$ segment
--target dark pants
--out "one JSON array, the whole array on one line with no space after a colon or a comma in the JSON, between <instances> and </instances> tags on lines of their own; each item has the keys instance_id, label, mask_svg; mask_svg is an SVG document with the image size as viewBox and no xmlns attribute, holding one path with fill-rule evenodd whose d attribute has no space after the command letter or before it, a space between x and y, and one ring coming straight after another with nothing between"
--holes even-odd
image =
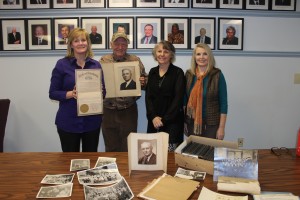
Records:
<instances>
[{"instance_id":1,"label":"dark pants","mask_svg":"<svg viewBox=\"0 0 300 200\"><path fill-rule=\"evenodd\" d=\"M135 103L134 105L126 109L120 110L104 108L103 113L102 130L105 146L105 151L108 152L126 152L128 151L127 144L127 136L132 132L137 132L137 125L138 115L137 106Z\"/></svg>"},{"instance_id":2,"label":"dark pants","mask_svg":"<svg viewBox=\"0 0 300 200\"><path fill-rule=\"evenodd\" d=\"M211 138L216 139L216 136L219 125L206 125L204 122L202 126L202 132L200 136L199 134L199 136ZM194 135L193 130L194 132L194 124L192 121L191 123L187 123L188 133L189 135L187 136L191 135Z\"/></svg>"},{"instance_id":3,"label":"dark pants","mask_svg":"<svg viewBox=\"0 0 300 200\"><path fill-rule=\"evenodd\" d=\"M60 138L62 150L64 152L80 152L80 141L82 144L82 152L97 152L98 150L99 137L100 133L100 128L96 129L97 130L81 133L72 133L64 131L58 128L57 129Z\"/></svg>"}]
</instances>

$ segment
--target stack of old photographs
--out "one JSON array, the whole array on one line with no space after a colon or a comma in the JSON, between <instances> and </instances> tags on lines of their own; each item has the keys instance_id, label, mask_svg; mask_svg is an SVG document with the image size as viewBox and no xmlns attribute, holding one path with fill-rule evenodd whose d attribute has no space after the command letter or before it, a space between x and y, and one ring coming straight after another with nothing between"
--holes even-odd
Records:
<instances>
[{"instance_id":1,"label":"stack of old photographs","mask_svg":"<svg viewBox=\"0 0 300 200\"><path fill-rule=\"evenodd\" d=\"M181 153L184 155L187 155L210 161L213 161L214 159L214 147L212 146L207 145L194 142L190 142L182 149Z\"/></svg>"}]
</instances>

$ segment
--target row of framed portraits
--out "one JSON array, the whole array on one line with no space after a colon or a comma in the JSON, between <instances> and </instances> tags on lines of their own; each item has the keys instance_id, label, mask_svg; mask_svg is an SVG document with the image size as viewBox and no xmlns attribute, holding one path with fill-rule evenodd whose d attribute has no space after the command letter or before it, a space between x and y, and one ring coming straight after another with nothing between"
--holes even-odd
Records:
<instances>
[{"instance_id":1,"label":"row of framed portraits","mask_svg":"<svg viewBox=\"0 0 300 200\"><path fill-rule=\"evenodd\" d=\"M80 27L86 29L90 36L92 43L92 49L106 49L110 48L109 43L113 33L117 31L119 27L123 27L130 41L128 49L148 49L153 48L158 41L163 40L167 40L173 43L176 49L192 49L196 43L200 43L200 32L205 32L205 38L210 40L201 41L207 43L213 51L217 45L219 50L243 50L244 18L218 18L218 27L216 27L216 18L188 17L144 17L80 17L68 18L16 19L1 19L1 51L30 50L49 50L66 49L67 45L63 41L64 35L67 35L70 31L76 27ZM151 35L157 41L145 43L145 35ZM227 44L229 29L232 37L233 36L236 42ZM180 34L179 40L171 40L175 34ZM176 25L177 30L173 30ZM149 28L152 29L149 34Z\"/></svg>"},{"instance_id":2,"label":"row of framed portraits","mask_svg":"<svg viewBox=\"0 0 300 200\"><path fill-rule=\"evenodd\" d=\"M0 9L34 9L53 8L57 9L76 8L131 8L135 7L138 8L158 8L162 7L167 8L189 8L191 5L191 8L214 8L237 9L247 9L270 10L279 10L296 11L296 0L50 0L0 0Z\"/></svg>"}]
</instances>

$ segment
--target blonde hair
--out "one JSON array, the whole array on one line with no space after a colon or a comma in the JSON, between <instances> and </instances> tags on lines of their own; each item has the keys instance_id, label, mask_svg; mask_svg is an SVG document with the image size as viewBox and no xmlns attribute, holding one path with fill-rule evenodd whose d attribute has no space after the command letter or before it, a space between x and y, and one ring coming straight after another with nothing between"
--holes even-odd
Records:
<instances>
[{"instance_id":1,"label":"blonde hair","mask_svg":"<svg viewBox=\"0 0 300 200\"><path fill-rule=\"evenodd\" d=\"M152 53L153 57L155 60L156 62L157 60L156 52L159 46L162 45L163 49L165 49L169 51L171 55L170 61L172 64L175 60L175 51L176 51L174 46L173 45L173 44L168 41L162 40L161 42L157 43L153 49L152 48Z\"/></svg>"},{"instance_id":2,"label":"blonde hair","mask_svg":"<svg viewBox=\"0 0 300 200\"><path fill-rule=\"evenodd\" d=\"M68 44L66 57L74 57L74 51L72 47L71 48L71 44L76 38L80 37L84 37L87 41L87 47L86 58L88 57L92 58L94 55L91 48L91 42L89 37L89 33L84 29L80 28L75 28L69 33L68 38Z\"/></svg>"},{"instance_id":3,"label":"blonde hair","mask_svg":"<svg viewBox=\"0 0 300 200\"><path fill-rule=\"evenodd\" d=\"M196 52L197 48L201 48L205 50L208 56L208 65L206 71L206 73L209 73L214 66L215 68L215 64L216 64L214 56L211 49L207 44L203 43L199 43L194 47L193 54L191 60L191 65L190 70L194 75L196 74L196 70L197 64L195 59L196 55Z\"/></svg>"}]
</instances>

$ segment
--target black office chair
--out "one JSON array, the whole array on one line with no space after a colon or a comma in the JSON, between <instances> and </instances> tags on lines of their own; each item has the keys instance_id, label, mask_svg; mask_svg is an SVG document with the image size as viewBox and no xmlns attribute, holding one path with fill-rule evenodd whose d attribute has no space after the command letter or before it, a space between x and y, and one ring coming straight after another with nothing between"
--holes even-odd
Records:
<instances>
[{"instance_id":1,"label":"black office chair","mask_svg":"<svg viewBox=\"0 0 300 200\"><path fill-rule=\"evenodd\" d=\"M3 152L3 144L5 132L6 125L8 113L9 109L10 101L9 99L0 99L0 152Z\"/></svg>"}]
</instances>

